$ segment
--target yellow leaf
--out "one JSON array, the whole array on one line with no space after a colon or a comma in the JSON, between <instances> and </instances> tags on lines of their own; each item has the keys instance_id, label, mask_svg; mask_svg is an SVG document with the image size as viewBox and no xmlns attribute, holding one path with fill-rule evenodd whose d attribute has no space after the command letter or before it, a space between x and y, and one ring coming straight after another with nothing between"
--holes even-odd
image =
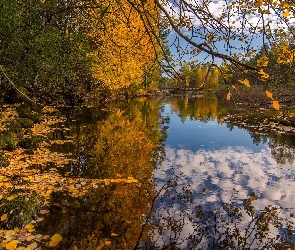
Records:
<instances>
[{"instance_id":1,"label":"yellow leaf","mask_svg":"<svg viewBox=\"0 0 295 250\"><path fill-rule=\"evenodd\" d=\"M29 224L24 227L27 229L34 228L34 225L30 224Z\"/></svg>"},{"instance_id":2,"label":"yellow leaf","mask_svg":"<svg viewBox=\"0 0 295 250\"><path fill-rule=\"evenodd\" d=\"M249 81L246 77L244 80L238 80L239 82L247 86L248 87L250 87Z\"/></svg>"},{"instance_id":3,"label":"yellow leaf","mask_svg":"<svg viewBox=\"0 0 295 250\"><path fill-rule=\"evenodd\" d=\"M229 100L230 100L231 95L230 90L227 94L227 95L226 99Z\"/></svg>"},{"instance_id":4,"label":"yellow leaf","mask_svg":"<svg viewBox=\"0 0 295 250\"><path fill-rule=\"evenodd\" d=\"M267 97L268 97L273 100L273 97L271 92L267 91L266 92Z\"/></svg>"},{"instance_id":5,"label":"yellow leaf","mask_svg":"<svg viewBox=\"0 0 295 250\"><path fill-rule=\"evenodd\" d=\"M7 214L3 214L1 217L1 221L5 221L7 218Z\"/></svg>"},{"instance_id":6,"label":"yellow leaf","mask_svg":"<svg viewBox=\"0 0 295 250\"><path fill-rule=\"evenodd\" d=\"M14 199L16 197L12 196L8 196L10 197L7 197L8 202L9 201Z\"/></svg>"},{"instance_id":7,"label":"yellow leaf","mask_svg":"<svg viewBox=\"0 0 295 250\"><path fill-rule=\"evenodd\" d=\"M290 16L290 12L289 11L285 11L283 14L284 17L286 18Z\"/></svg>"},{"instance_id":8,"label":"yellow leaf","mask_svg":"<svg viewBox=\"0 0 295 250\"><path fill-rule=\"evenodd\" d=\"M5 248L8 250L13 250L17 247L18 241L17 240L14 240L10 241L10 242L6 244Z\"/></svg>"},{"instance_id":9,"label":"yellow leaf","mask_svg":"<svg viewBox=\"0 0 295 250\"><path fill-rule=\"evenodd\" d=\"M55 246L62 240L62 236L60 234L56 234L54 235L53 235L50 242L49 241L49 246Z\"/></svg>"},{"instance_id":10,"label":"yellow leaf","mask_svg":"<svg viewBox=\"0 0 295 250\"><path fill-rule=\"evenodd\" d=\"M273 107L277 110L281 109L280 108L279 102L274 100L273 103Z\"/></svg>"}]
</instances>

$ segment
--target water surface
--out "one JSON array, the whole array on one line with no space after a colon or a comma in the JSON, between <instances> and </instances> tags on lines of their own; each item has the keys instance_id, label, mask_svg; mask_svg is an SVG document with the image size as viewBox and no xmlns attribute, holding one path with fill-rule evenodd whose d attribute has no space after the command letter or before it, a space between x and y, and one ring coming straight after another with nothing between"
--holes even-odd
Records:
<instances>
[{"instance_id":1,"label":"water surface","mask_svg":"<svg viewBox=\"0 0 295 250\"><path fill-rule=\"evenodd\" d=\"M78 163L69 165L64 171L68 171L70 178L80 177L104 180L82 198L74 198L66 195L53 194L50 213L40 229L49 233L59 233L64 236L59 249L264 249L277 249L294 246L294 210L295 170L294 155L295 147L294 134L259 133L250 128L242 128L223 122L227 107L220 106L215 98L198 98L178 97L176 98L152 99L141 98L125 103L118 103L103 111L93 108L76 109L67 111L68 121L65 125L70 129L75 138L74 144L66 148L74 153ZM111 182L106 180L126 179L133 177L137 182ZM64 150L61 148L52 148L52 150Z\"/></svg>"}]
</instances>

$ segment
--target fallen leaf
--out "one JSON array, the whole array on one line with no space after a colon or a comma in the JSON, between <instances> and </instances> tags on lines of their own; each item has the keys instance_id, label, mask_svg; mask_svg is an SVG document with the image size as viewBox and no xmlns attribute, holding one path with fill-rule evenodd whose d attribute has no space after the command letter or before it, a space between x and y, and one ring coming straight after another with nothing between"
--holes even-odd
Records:
<instances>
[{"instance_id":1,"label":"fallen leaf","mask_svg":"<svg viewBox=\"0 0 295 250\"><path fill-rule=\"evenodd\" d=\"M26 249L27 250L33 250L37 248L38 246L36 242L34 242L30 244Z\"/></svg>"},{"instance_id":2,"label":"fallen leaf","mask_svg":"<svg viewBox=\"0 0 295 250\"><path fill-rule=\"evenodd\" d=\"M40 210L40 214L45 214L49 213L49 210Z\"/></svg>"},{"instance_id":3,"label":"fallen leaf","mask_svg":"<svg viewBox=\"0 0 295 250\"><path fill-rule=\"evenodd\" d=\"M60 234L56 234L51 237L51 241L49 242L49 246L55 246L62 240L62 236Z\"/></svg>"},{"instance_id":4,"label":"fallen leaf","mask_svg":"<svg viewBox=\"0 0 295 250\"><path fill-rule=\"evenodd\" d=\"M5 248L8 250L13 250L17 247L18 241L17 240L14 240L10 241L10 242L6 244Z\"/></svg>"},{"instance_id":5,"label":"fallen leaf","mask_svg":"<svg viewBox=\"0 0 295 250\"><path fill-rule=\"evenodd\" d=\"M1 217L1 221L5 221L7 218L7 214L3 214Z\"/></svg>"}]
</instances>

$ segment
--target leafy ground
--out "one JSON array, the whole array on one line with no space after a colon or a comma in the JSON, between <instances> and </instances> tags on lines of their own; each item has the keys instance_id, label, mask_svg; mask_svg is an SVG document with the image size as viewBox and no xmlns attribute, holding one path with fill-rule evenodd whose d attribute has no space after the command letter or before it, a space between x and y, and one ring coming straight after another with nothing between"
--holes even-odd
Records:
<instances>
[{"instance_id":1,"label":"leafy ground","mask_svg":"<svg viewBox=\"0 0 295 250\"><path fill-rule=\"evenodd\" d=\"M75 138L69 135L62 139L53 139L53 135L62 132L66 134L69 129L61 126L54 126L63 122L67 119L60 115L56 108L52 107L44 107L41 113L30 110L23 111L21 105L3 105L1 109L0 122L0 232L0 249L38 249L57 246L62 239L62 236L58 234L50 235L44 235L37 233L35 229L38 224L42 222L49 212L47 209L53 192L57 192L74 197L81 197L88 193L89 189L96 188L102 184L114 182L119 183L132 183L137 181L130 177L126 178L110 179L93 179L75 178L69 177L70 173L65 171L59 171L69 164L74 164L78 162L71 153L62 153L53 151L54 146L60 146L72 143ZM22 120L21 116L31 116L25 125L19 125ZM38 120L32 121L33 116L39 116Z\"/></svg>"}]
</instances>

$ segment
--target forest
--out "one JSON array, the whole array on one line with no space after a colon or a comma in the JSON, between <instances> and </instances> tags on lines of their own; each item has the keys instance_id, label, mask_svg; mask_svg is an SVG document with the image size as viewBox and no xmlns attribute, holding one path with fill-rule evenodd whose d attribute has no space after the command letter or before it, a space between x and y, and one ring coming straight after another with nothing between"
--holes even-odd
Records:
<instances>
[{"instance_id":1,"label":"forest","mask_svg":"<svg viewBox=\"0 0 295 250\"><path fill-rule=\"evenodd\" d=\"M237 85L257 84L272 92L271 87L282 89L294 86L294 43L293 4L285 1L255 1L245 2L241 1L219 2L213 1L191 2L125 1L112 2L96 0L79 1L75 0L34 1L4 0L1 3L0 59L1 95L7 101L20 97L30 102L49 104L59 103L70 104L81 103L90 97L105 100L114 95L145 94L149 91L154 91L164 84L184 88L185 86L200 89L216 89L222 85L226 85L228 96L233 94ZM218 8L218 15L213 15L214 8Z\"/></svg>"}]
</instances>

